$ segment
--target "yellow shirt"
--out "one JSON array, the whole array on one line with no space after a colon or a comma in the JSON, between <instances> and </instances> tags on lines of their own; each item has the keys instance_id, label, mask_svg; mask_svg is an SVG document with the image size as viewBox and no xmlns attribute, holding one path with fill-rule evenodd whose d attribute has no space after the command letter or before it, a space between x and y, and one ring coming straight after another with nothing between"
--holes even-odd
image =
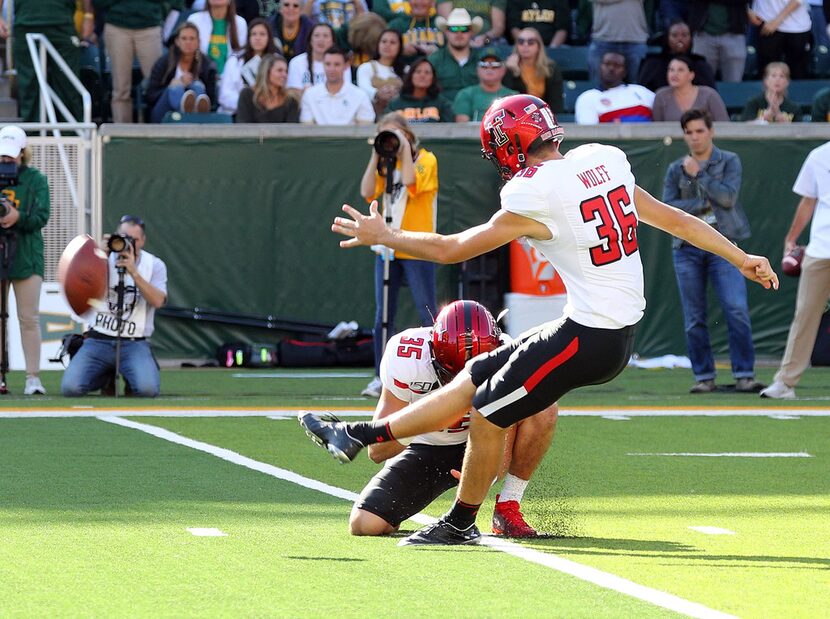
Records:
<instances>
[{"instance_id":1,"label":"yellow shirt","mask_svg":"<svg viewBox=\"0 0 830 619\"><path fill-rule=\"evenodd\" d=\"M421 232L435 232L437 223L438 166L437 159L433 153L421 148L414 163L415 177L415 184L406 187L406 203L399 229ZM383 195L385 188L385 178L376 173L375 194L374 199L378 199ZM416 257L396 251L394 257L404 259L417 259ZM397 161L396 172L400 172L400 161Z\"/></svg>"}]
</instances>

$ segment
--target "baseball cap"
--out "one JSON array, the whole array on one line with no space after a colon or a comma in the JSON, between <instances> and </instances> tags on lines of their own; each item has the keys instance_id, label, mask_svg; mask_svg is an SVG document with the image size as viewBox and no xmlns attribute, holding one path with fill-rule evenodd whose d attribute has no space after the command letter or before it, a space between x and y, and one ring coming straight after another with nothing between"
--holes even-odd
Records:
<instances>
[{"instance_id":1,"label":"baseball cap","mask_svg":"<svg viewBox=\"0 0 830 619\"><path fill-rule=\"evenodd\" d=\"M479 60L483 60L492 58L498 61L503 61L501 55L495 47L488 47L483 49L479 56Z\"/></svg>"},{"instance_id":2,"label":"baseball cap","mask_svg":"<svg viewBox=\"0 0 830 619\"><path fill-rule=\"evenodd\" d=\"M8 125L0 129L0 156L18 157L27 144L27 137L24 131L18 127L13 125Z\"/></svg>"}]
</instances>

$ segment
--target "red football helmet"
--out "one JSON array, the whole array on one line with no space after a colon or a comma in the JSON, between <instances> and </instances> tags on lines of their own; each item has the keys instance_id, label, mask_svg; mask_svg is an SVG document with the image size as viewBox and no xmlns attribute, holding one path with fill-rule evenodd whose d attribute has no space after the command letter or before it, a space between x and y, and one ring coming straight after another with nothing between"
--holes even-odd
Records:
<instances>
[{"instance_id":1,"label":"red football helmet","mask_svg":"<svg viewBox=\"0 0 830 619\"><path fill-rule=\"evenodd\" d=\"M494 318L486 308L477 302L461 300L453 302L442 309L436 319L432 330L430 346L432 353L432 361L441 383L445 384L454 378L464 367L467 361L475 356L492 350L499 346L501 332Z\"/></svg>"},{"instance_id":2,"label":"red football helmet","mask_svg":"<svg viewBox=\"0 0 830 619\"><path fill-rule=\"evenodd\" d=\"M486 111L482 121L480 130L482 147L482 156L493 163L502 179L509 180L517 171L526 167L526 155L531 145L538 140L560 142L564 137L564 129L559 126L551 109L544 101L534 96L521 94L509 96L495 100Z\"/></svg>"}]
</instances>

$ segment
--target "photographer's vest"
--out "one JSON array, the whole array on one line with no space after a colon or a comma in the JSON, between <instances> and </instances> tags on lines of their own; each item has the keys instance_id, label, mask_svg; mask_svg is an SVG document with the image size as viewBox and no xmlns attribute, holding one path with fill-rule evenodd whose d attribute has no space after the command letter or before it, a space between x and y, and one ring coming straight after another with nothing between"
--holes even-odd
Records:
<instances>
[{"instance_id":1,"label":"photographer's vest","mask_svg":"<svg viewBox=\"0 0 830 619\"><path fill-rule=\"evenodd\" d=\"M141 294L132 277L129 273L124 273L124 282L123 309L122 315L121 336L127 338L142 338L148 336L152 329L147 329L149 314L148 303ZM108 260L109 270L107 305L107 310L98 312L92 324L92 330L105 335L113 337L117 336L117 307L118 293L117 289L119 277L115 264L117 254L111 253ZM146 281L150 282L153 274L154 264L158 258L142 249L137 267L139 275Z\"/></svg>"}]
</instances>

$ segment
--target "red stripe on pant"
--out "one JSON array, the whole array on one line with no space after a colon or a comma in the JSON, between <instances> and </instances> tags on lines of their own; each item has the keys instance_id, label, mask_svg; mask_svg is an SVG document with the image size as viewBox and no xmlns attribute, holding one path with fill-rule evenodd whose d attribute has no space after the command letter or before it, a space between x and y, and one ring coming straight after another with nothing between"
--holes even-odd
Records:
<instances>
[{"instance_id":1,"label":"red stripe on pant","mask_svg":"<svg viewBox=\"0 0 830 619\"><path fill-rule=\"evenodd\" d=\"M523 386L528 393L532 391L548 374L571 358L577 353L579 346L578 338L574 338L567 346L564 350L545 363L529 377Z\"/></svg>"}]
</instances>

